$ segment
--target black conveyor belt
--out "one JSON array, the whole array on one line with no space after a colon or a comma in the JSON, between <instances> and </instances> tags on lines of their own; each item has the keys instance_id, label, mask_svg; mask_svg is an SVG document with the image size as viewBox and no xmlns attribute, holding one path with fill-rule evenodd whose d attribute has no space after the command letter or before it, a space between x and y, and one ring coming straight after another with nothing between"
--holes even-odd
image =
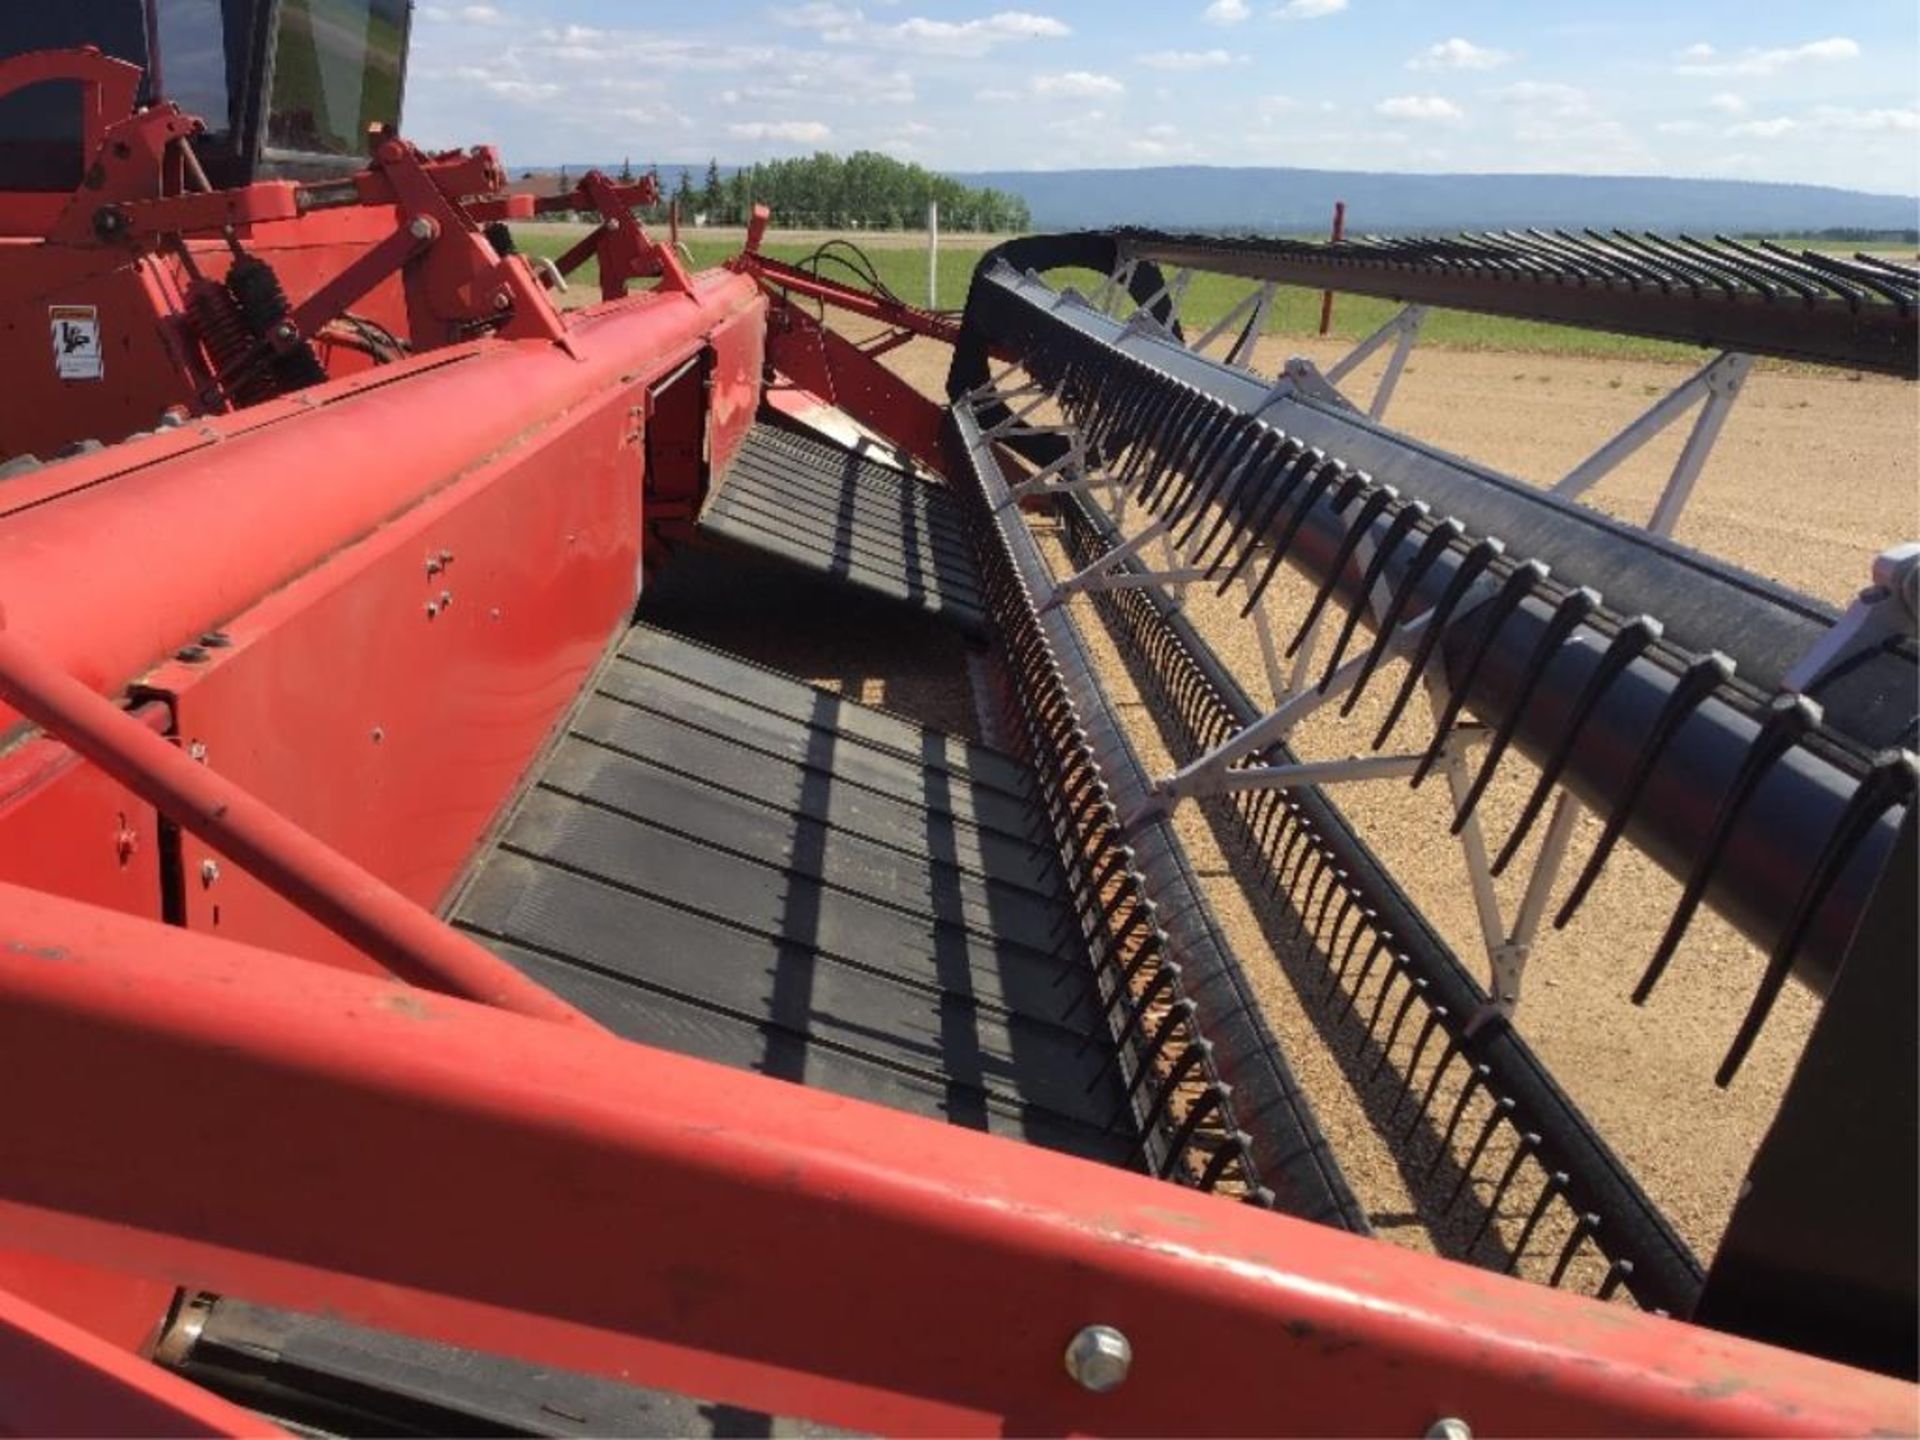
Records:
<instances>
[{"instance_id":1,"label":"black conveyor belt","mask_svg":"<svg viewBox=\"0 0 1920 1440\"><path fill-rule=\"evenodd\" d=\"M1124 1162L1137 1136L1130 1123L1107 1127L1126 1107L1104 1043L1085 1044L1089 1015L1062 1021L1088 963L1065 923L1059 864L1043 847L1029 772L1007 755L941 735L671 634L641 625L623 643L459 900L455 921L608 1027L637 1040L1110 1162Z\"/></svg>"},{"instance_id":2,"label":"black conveyor belt","mask_svg":"<svg viewBox=\"0 0 1920 1440\"><path fill-rule=\"evenodd\" d=\"M832 444L767 422L754 425L707 503L697 525L701 533L753 549L891 601L925 610L971 633L984 633L987 627L971 552L952 496L941 487Z\"/></svg>"}]
</instances>

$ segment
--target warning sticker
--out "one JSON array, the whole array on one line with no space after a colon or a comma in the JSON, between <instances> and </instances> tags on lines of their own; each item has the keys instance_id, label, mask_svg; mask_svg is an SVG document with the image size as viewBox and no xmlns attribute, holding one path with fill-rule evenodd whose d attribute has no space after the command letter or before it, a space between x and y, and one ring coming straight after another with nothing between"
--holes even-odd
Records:
<instances>
[{"instance_id":1,"label":"warning sticker","mask_svg":"<svg viewBox=\"0 0 1920 1440\"><path fill-rule=\"evenodd\" d=\"M104 361L97 308L92 306L50 306L49 315L56 375L63 380L101 380L104 376Z\"/></svg>"}]
</instances>

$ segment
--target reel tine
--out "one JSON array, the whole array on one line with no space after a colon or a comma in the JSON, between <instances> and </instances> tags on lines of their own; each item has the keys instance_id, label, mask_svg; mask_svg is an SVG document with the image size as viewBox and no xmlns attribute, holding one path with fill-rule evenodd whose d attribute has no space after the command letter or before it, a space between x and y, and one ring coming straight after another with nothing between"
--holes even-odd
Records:
<instances>
[{"instance_id":1,"label":"reel tine","mask_svg":"<svg viewBox=\"0 0 1920 1440\"><path fill-rule=\"evenodd\" d=\"M1453 542L1463 538L1465 528L1456 520L1446 516L1433 527L1411 561L1380 622L1375 640L1354 686L1343 703L1339 712L1342 718L1350 715L1390 646L1393 634L1426 573Z\"/></svg>"},{"instance_id":2,"label":"reel tine","mask_svg":"<svg viewBox=\"0 0 1920 1440\"><path fill-rule=\"evenodd\" d=\"M1567 1271L1581 1246L1600 1226L1600 1217L1594 1212L1582 1212L1577 1217L1568 1237L1563 1243L1547 1284L1551 1288L1559 1288L1565 1278Z\"/></svg>"},{"instance_id":3,"label":"reel tine","mask_svg":"<svg viewBox=\"0 0 1920 1440\"><path fill-rule=\"evenodd\" d=\"M1389 1125L1396 1118L1402 1105L1410 1095L1420 1061L1431 1037L1449 1014L1445 1006L1430 1006L1427 1017L1417 1033L1395 1102L1387 1117ZM1445 1054L1443 1050L1442 1060L1437 1068L1444 1068Z\"/></svg>"},{"instance_id":4,"label":"reel tine","mask_svg":"<svg viewBox=\"0 0 1920 1440\"><path fill-rule=\"evenodd\" d=\"M1550 661L1573 630L1600 606L1600 594L1583 586L1564 595L1527 661L1520 684L1509 706L1508 713L1492 737L1480 769L1456 813L1449 833L1459 835L1476 809L1498 765L1509 746L1523 714Z\"/></svg>"},{"instance_id":5,"label":"reel tine","mask_svg":"<svg viewBox=\"0 0 1920 1440\"><path fill-rule=\"evenodd\" d=\"M1452 730L1468 699L1472 685L1499 631L1514 611L1548 576L1548 567L1536 561L1528 561L1514 568L1490 602L1484 602L1485 612L1480 621L1480 632L1458 684L1453 686L1437 723L1434 737L1411 778L1411 788L1418 789L1445 749ZM1469 617L1463 616L1460 623L1466 623Z\"/></svg>"},{"instance_id":6,"label":"reel tine","mask_svg":"<svg viewBox=\"0 0 1920 1440\"><path fill-rule=\"evenodd\" d=\"M1737 1074L1785 984L1797 951L1854 849L1888 809L1903 803L1911 805L1920 783L1920 761L1910 751L1882 751L1837 818L1819 858L1800 895L1790 919L1770 955L1760 985L1715 1078L1716 1085L1725 1089Z\"/></svg>"},{"instance_id":7,"label":"reel tine","mask_svg":"<svg viewBox=\"0 0 1920 1440\"><path fill-rule=\"evenodd\" d=\"M1457 1039L1450 1031L1439 1060L1430 1074L1420 1102L1404 1134L1411 1134L1424 1120L1437 1093L1440 1081L1455 1058L1462 1053ZM1443 1012L1445 1007L1436 1007L1436 1012Z\"/></svg>"},{"instance_id":8,"label":"reel tine","mask_svg":"<svg viewBox=\"0 0 1920 1440\"><path fill-rule=\"evenodd\" d=\"M1230 477L1233 457L1246 441L1246 429L1237 413L1229 412L1193 464L1194 479L1177 494L1168 508L1166 518L1176 548L1184 548L1184 538L1172 535L1172 530L1192 513L1187 529L1191 530L1205 514L1206 504Z\"/></svg>"},{"instance_id":9,"label":"reel tine","mask_svg":"<svg viewBox=\"0 0 1920 1440\"><path fill-rule=\"evenodd\" d=\"M1234 544L1243 534L1246 538L1246 543L1220 583L1216 593L1222 596L1239 577L1258 549L1259 540L1298 485L1324 457L1318 450L1300 446L1290 459L1285 460L1281 476L1257 511L1238 527L1208 571L1206 579L1212 580L1215 569L1232 553Z\"/></svg>"},{"instance_id":10,"label":"reel tine","mask_svg":"<svg viewBox=\"0 0 1920 1440\"><path fill-rule=\"evenodd\" d=\"M1334 1019L1334 1024L1340 1024L1353 1012L1367 979L1379 957L1388 950L1389 938L1384 931L1376 936L1357 975L1352 989L1346 993L1345 1003Z\"/></svg>"},{"instance_id":11,"label":"reel tine","mask_svg":"<svg viewBox=\"0 0 1920 1440\"><path fill-rule=\"evenodd\" d=\"M1822 709L1813 699L1797 692L1775 696L1769 703L1767 716L1749 748L1715 816L1705 844L1696 859L1673 916L1632 997L1635 1004L1644 1004L1667 968L1700 903L1734 825L1769 770L1803 738L1821 725Z\"/></svg>"},{"instance_id":12,"label":"reel tine","mask_svg":"<svg viewBox=\"0 0 1920 1440\"><path fill-rule=\"evenodd\" d=\"M1164 482L1151 497L1142 496L1150 511L1163 516L1171 526L1187 496L1206 478L1210 462L1222 440L1230 431L1235 412L1209 398L1196 422L1176 449L1164 475Z\"/></svg>"},{"instance_id":13,"label":"reel tine","mask_svg":"<svg viewBox=\"0 0 1920 1440\"><path fill-rule=\"evenodd\" d=\"M1509 1158L1484 1208L1480 1222L1463 1253L1471 1253L1491 1226L1508 1191L1516 1178L1521 1167L1537 1150L1541 1142L1541 1136L1533 1131L1521 1134L1513 1152Z\"/></svg>"},{"instance_id":14,"label":"reel tine","mask_svg":"<svg viewBox=\"0 0 1920 1440\"><path fill-rule=\"evenodd\" d=\"M1504 1273L1514 1274L1536 1230L1552 1201L1565 1191L1569 1178L1565 1172L1556 1171L1551 1173L1530 1211L1517 1240L1511 1249Z\"/></svg>"},{"instance_id":15,"label":"reel tine","mask_svg":"<svg viewBox=\"0 0 1920 1440\"><path fill-rule=\"evenodd\" d=\"M1190 1106L1169 1144L1167 1157L1157 1173L1160 1179L1172 1179L1184 1159L1200 1127L1215 1114L1221 1111L1229 1098L1227 1087L1219 1081L1208 1084L1198 1099Z\"/></svg>"},{"instance_id":16,"label":"reel tine","mask_svg":"<svg viewBox=\"0 0 1920 1440\"><path fill-rule=\"evenodd\" d=\"M1575 703L1559 741L1541 769L1538 779L1511 833L1489 870L1495 876L1502 874L1514 858L1560 776L1589 717L1610 685L1640 654L1659 639L1663 631L1658 622L1644 615L1633 618L1616 633Z\"/></svg>"},{"instance_id":17,"label":"reel tine","mask_svg":"<svg viewBox=\"0 0 1920 1440\"><path fill-rule=\"evenodd\" d=\"M1331 488L1335 480L1343 477L1346 469L1341 462L1320 456L1312 478L1292 512L1280 536L1273 544L1265 566L1240 612L1240 618L1244 619L1258 604L1290 549L1293 541L1304 524L1307 517Z\"/></svg>"},{"instance_id":18,"label":"reel tine","mask_svg":"<svg viewBox=\"0 0 1920 1440\"><path fill-rule=\"evenodd\" d=\"M1373 486L1362 478L1360 483L1371 488L1370 492L1351 522L1328 572L1327 578L1319 588L1302 621L1284 652L1287 658L1293 657L1315 627L1359 546L1367 536L1380 513L1397 498L1397 492L1387 486ZM1357 615L1365 602L1363 591L1350 610L1350 615ZM1336 511L1344 508L1336 503Z\"/></svg>"},{"instance_id":19,"label":"reel tine","mask_svg":"<svg viewBox=\"0 0 1920 1440\"><path fill-rule=\"evenodd\" d=\"M1459 1125L1474 1095L1482 1088L1491 1088L1491 1069L1484 1063L1476 1063L1456 1099L1435 1151L1423 1176L1423 1181L1430 1178L1450 1149Z\"/></svg>"},{"instance_id":20,"label":"reel tine","mask_svg":"<svg viewBox=\"0 0 1920 1440\"><path fill-rule=\"evenodd\" d=\"M1372 749L1379 750L1397 724L1435 648L1440 633L1447 625L1453 612L1472 585L1503 550L1501 542L1483 538L1468 551L1445 591L1428 612L1427 629L1409 665L1408 673L1372 743Z\"/></svg>"},{"instance_id":21,"label":"reel tine","mask_svg":"<svg viewBox=\"0 0 1920 1440\"><path fill-rule=\"evenodd\" d=\"M1632 1260L1620 1259L1612 1261L1599 1289L1596 1298L1604 1302L1612 1299L1622 1284L1630 1280L1635 1270Z\"/></svg>"},{"instance_id":22,"label":"reel tine","mask_svg":"<svg viewBox=\"0 0 1920 1440\"><path fill-rule=\"evenodd\" d=\"M1387 564L1413 527L1431 513L1424 503L1416 501L1401 506L1390 521L1387 530L1381 538L1360 581L1355 602L1349 606L1346 618L1317 686L1317 693L1324 694L1344 657L1361 618L1368 609L1372 592ZM1390 495L1395 494L1390 487L1384 487Z\"/></svg>"},{"instance_id":23,"label":"reel tine","mask_svg":"<svg viewBox=\"0 0 1920 1440\"><path fill-rule=\"evenodd\" d=\"M1586 896L1618 840L1662 752L1688 716L1734 674L1734 662L1719 651L1694 659L1681 676L1649 733L1625 785L1620 790L1593 852L1553 921L1554 929L1564 928Z\"/></svg>"},{"instance_id":24,"label":"reel tine","mask_svg":"<svg viewBox=\"0 0 1920 1440\"><path fill-rule=\"evenodd\" d=\"M1221 497L1213 523L1193 555L1193 564L1200 565L1221 534L1234 521L1236 504L1240 502L1250 480L1264 471L1268 451L1284 447L1286 440L1270 427L1255 422L1253 442L1239 460L1231 486ZM1182 540L1182 545L1190 538L1199 521L1198 515ZM1230 535L1227 548L1231 548L1232 539Z\"/></svg>"},{"instance_id":25,"label":"reel tine","mask_svg":"<svg viewBox=\"0 0 1920 1440\"><path fill-rule=\"evenodd\" d=\"M1485 1119L1458 1179L1443 1208L1443 1213L1450 1213L1461 1197L1499 1124L1510 1119L1517 1109L1516 1102L1510 1097L1498 1097Z\"/></svg>"},{"instance_id":26,"label":"reel tine","mask_svg":"<svg viewBox=\"0 0 1920 1440\"><path fill-rule=\"evenodd\" d=\"M1368 1078L1368 1084L1372 1083L1387 1064L1402 1027L1414 1001L1422 997L1429 987L1429 983L1424 977L1410 976L1406 991L1390 1025L1386 1038L1381 1044L1376 1063ZM1431 1019L1428 1025L1429 1032L1431 1027Z\"/></svg>"}]
</instances>

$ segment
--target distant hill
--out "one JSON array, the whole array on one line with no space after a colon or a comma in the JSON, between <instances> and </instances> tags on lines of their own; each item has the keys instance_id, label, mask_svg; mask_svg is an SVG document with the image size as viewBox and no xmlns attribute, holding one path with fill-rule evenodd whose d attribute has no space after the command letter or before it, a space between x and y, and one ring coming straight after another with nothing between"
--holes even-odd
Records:
<instances>
[{"instance_id":1,"label":"distant hill","mask_svg":"<svg viewBox=\"0 0 1920 1440\"><path fill-rule=\"evenodd\" d=\"M1668 231L1802 234L1839 227L1897 232L1920 225L1920 200L1822 186L1743 181L1535 174L1397 174L1296 169L1181 166L1137 169L959 173L953 177L968 185L990 186L1025 198L1037 229L1069 229L1134 224L1176 229L1318 233L1326 231L1336 199L1347 202L1349 227L1358 232L1432 231L1518 227L1629 227Z\"/></svg>"}]
</instances>

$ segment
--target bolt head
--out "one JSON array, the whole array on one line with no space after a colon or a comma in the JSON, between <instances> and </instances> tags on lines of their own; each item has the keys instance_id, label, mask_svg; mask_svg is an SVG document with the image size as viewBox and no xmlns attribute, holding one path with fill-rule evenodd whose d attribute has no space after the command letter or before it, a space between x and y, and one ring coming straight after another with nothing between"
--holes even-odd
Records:
<instances>
[{"instance_id":1,"label":"bolt head","mask_svg":"<svg viewBox=\"0 0 1920 1440\"><path fill-rule=\"evenodd\" d=\"M431 218L424 216L419 216L411 221L408 228L410 236L419 241L428 241L434 239L437 232L437 226Z\"/></svg>"},{"instance_id":2,"label":"bolt head","mask_svg":"<svg viewBox=\"0 0 1920 1440\"><path fill-rule=\"evenodd\" d=\"M1425 1440L1473 1440L1473 1431L1466 1421L1456 1417L1444 1417L1433 1422L1425 1433Z\"/></svg>"},{"instance_id":3,"label":"bolt head","mask_svg":"<svg viewBox=\"0 0 1920 1440\"><path fill-rule=\"evenodd\" d=\"M1130 1342L1122 1332L1108 1325L1096 1324L1082 1328L1073 1338L1066 1349L1064 1361L1068 1373L1082 1387L1094 1393L1108 1393L1119 1387L1127 1377L1133 1359Z\"/></svg>"},{"instance_id":4,"label":"bolt head","mask_svg":"<svg viewBox=\"0 0 1920 1440\"><path fill-rule=\"evenodd\" d=\"M504 312L511 308L512 302L509 292L502 290L493 296L492 304L495 311Z\"/></svg>"},{"instance_id":5,"label":"bolt head","mask_svg":"<svg viewBox=\"0 0 1920 1440\"><path fill-rule=\"evenodd\" d=\"M220 875L220 868L217 862L210 858L202 861L200 868L200 877L204 886L210 887L217 881Z\"/></svg>"},{"instance_id":6,"label":"bolt head","mask_svg":"<svg viewBox=\"0 0 1920 1440\"><path fill-rule=\"evenodd\" d=\"M280 340L290 342L299 339L299 332L293 323L289 321L280 323L276 328L275 334Z\"/></svg>"}]
</instances>

